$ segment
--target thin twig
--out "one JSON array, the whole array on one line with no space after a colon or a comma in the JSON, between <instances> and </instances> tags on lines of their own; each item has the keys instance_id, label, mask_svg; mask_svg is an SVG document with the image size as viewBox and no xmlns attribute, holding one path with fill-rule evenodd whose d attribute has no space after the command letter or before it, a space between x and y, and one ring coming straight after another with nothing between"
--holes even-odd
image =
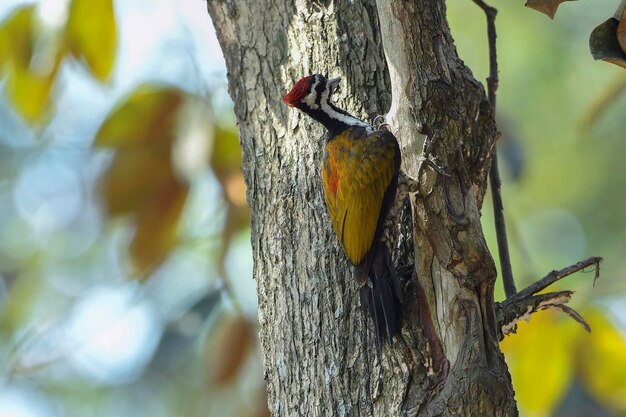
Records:
<instances>
[{"instance_id":1,"label":"thin twig","mask_svg":"<svg viewBox=\"0 0 626 417\"><path fill-rule=\"evenodd\" d=\"M599 274L599 265L602 260L602 257L592 257L557 271L555 270L551 272L541 279L535 282L516 294L516 298L521 299L537 293L551 285L555 282L563 278L590 266L595 265L595 271L594 284Z\"/></svg>"},{"instance_id":2,"label":"thin twig","mask_svg":"<svg viewBox=\"0 0 626 417\"><path fill-rule=\"evenodd\" d=\"M516 332L516 324L521 320L527 319L536 312L541 310L554 309L566 314L584 327L586 331L591 331L590 326L579 313L565 305L570 299L573 292L568 290L548 293L536 294L561 279L590 266L595 266L594 284L599 274L599 265L602 260L602 257L592 257L557 271L553 271L513 296L500 303L496 303L496 309L501 339L505 336Z\"/></svg>"},{"instance_id":3,"label":"thin twig","mask_svg":"<svg viewBox=\"0 0 626 417\"><path fill-rule=\"evenodd\" d=\"M498 328L500 331L500 340L507 335L516 333L517 327L517 323L522 320L529 320L532 314L540 310L548 309L555 305L561 305L570 301L573 291L559 291L535 295L521 299L508 299L502 303L496 303L496 313L498 324Z\"/></svg>"},{"instance_id":4,"label":"thin twig","mask_svg":"<svg viewBox=\"0 0 626 417\"><path fill-rule=\"evenodd\" d=\"M591 327L587 321L577 312L573 309L566 305L561 304L557 304L544 308L547 309L555 309L560 311L567 315L582 326L587 332L591 332Z\"/></svg>"},{"instance_id":5,"label":"thin twig","mask_svg":"<svg viewBox=\"0 0 626 417\"><path fill-rule=\"evenodd\" d=\"M504 213L504 209L501 194L501 182L498 165L497 153L495 149L490 169L489 175L494 212L494 219L503 284L505 292L507 298L512 297L516 292L516 288L512 271ZM497 9L488 5L482 0L473 0L485 13L487 20L487 29L489 53L489 75L487 79L487 84L488 100L491 106L493 115L495 118L496 100L496 91L498 87L498 71L496 41L497 36L495 24L495 20L497 13Z\"/></svg>"},{"instance_id":6,"label":"thin twig","mask_svg":"<svg viewBox=\"0 0 626 417\"><path fill-rule=\"evenodd\" d=\"M587 332L591 332L591 328L588 322L576 311L565 304L571 300L572 291L562 291L560 292L548 293L530 296L513 303L497 305L496 308L498 319L501 341L505 336L516 333L517 329L517 324L522 320L530 320L531 315L539 311L546 310L557 310L567 315L582 326Z\"/></svg>"},{"instance_id":7,"label":"thin twig","mask_svg":"<svg viewBox=\"0 0 626 417\"><path fill-rule=\"evenodd\" d=\"M495 116L496 92L498 85L498 69L497 58L496 39L497 37L495 25L495 20L497 13L497 9L487 4L482 0L473 0L485 13L487 20L487 29L489 53L489 75L487 79L488 99Z\"/></svg>"}]
</instances>

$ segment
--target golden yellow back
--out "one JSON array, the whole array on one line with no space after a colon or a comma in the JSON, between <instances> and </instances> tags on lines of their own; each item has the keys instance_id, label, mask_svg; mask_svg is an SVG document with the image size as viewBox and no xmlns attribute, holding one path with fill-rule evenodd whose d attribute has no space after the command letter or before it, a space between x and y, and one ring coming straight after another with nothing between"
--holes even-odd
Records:
<instances>
[{"instance_id":1,"label":"golden yellow back","mask_svg":"<svg viewBox=\"0 0 626 417\"><path fill-rule=\"evenodd\" d=\"M392 135L385 131L379 131L368 134L361 128L351 128L338 135L327 143L322 172L326 202L334 230L343 246L345 253L354 266L361 263L373 244L379 222L381 210L386 191L397 171L396 162L397 145Z\"/></svg>"}]
</instances>

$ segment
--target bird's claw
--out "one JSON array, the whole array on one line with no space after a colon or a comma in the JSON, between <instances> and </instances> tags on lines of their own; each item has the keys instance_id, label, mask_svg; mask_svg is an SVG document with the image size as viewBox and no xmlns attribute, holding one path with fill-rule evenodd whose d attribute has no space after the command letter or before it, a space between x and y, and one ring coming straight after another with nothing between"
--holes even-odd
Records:
<instances>
[{"instance_id":1,"label":"bird's claw","mask_svg":"<svg viewBox=\"0 0 626 417\"><path fill-rule=\"evenodd\" d=\"M377 115L374 119L372 123L376 130L380 130L385 129L390 125L386 122L386 116L384 115Z\"/></svg>"}]
</instances>

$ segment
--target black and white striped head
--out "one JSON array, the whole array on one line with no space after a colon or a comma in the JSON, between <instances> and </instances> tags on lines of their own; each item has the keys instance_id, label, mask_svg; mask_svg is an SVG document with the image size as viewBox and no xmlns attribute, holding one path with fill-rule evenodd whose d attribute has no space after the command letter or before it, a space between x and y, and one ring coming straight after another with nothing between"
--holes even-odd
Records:
<instances>
[{"instance_id":1,"label":"black and white striped head","mask_svg":"<svg viewBox=\"0 0 626 417\"><path fill-rule=\"evenodd\" d=\"M297 108L324 125L330 131L339 131L354 126L364 127L369 130L371 126L334 105L332 101L332 95L341 80L340 76L329 80L321 74L315 74L303 78L297 82L294 86L282 99L288 106Z\"/></svg>"},{"instance_id":2,"label":"black and white striped head","mask_svg":"<svg viewBox=\"0 0 626 417\"><path fill-rule=\"evenodd\" d=\"M308 110L317 110L321 108L321 103L324 98L329 101L332 94L341 80L340 77L328 80L321 74L315 74L303 78L296 83L289 93L284 96L283 100L288 106L298 108L306 112Z\"/></svg>"}]
</instances>

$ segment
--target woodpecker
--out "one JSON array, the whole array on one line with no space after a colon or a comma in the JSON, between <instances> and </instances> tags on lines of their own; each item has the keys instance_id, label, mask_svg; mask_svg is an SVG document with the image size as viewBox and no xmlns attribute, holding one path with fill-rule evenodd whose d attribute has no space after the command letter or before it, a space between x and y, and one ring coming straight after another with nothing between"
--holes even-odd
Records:
<instances>
[{"instance_id":1,"label":"woodpecker","mask_svg":"<svg viewBox=\"0 0 626 417\"><path fill-rule=\"evenodd\" d=\"M337 107L332 101L332 95L340 82L340 78L328 79L318 73L302 78L282 99L289 107L295 107L323 125L327 130L322 168L322 173L325 201L334 231L347 257L355 268L355 277L360 289L360 299L362 308L373 320L379 348L386 339L390 343L400 330L402 309L400 284L391 258L388 217L396 199L401 160L400 151L397 140L392 133L382 127L378 129Z\"/></svg>"}]
</instances>

